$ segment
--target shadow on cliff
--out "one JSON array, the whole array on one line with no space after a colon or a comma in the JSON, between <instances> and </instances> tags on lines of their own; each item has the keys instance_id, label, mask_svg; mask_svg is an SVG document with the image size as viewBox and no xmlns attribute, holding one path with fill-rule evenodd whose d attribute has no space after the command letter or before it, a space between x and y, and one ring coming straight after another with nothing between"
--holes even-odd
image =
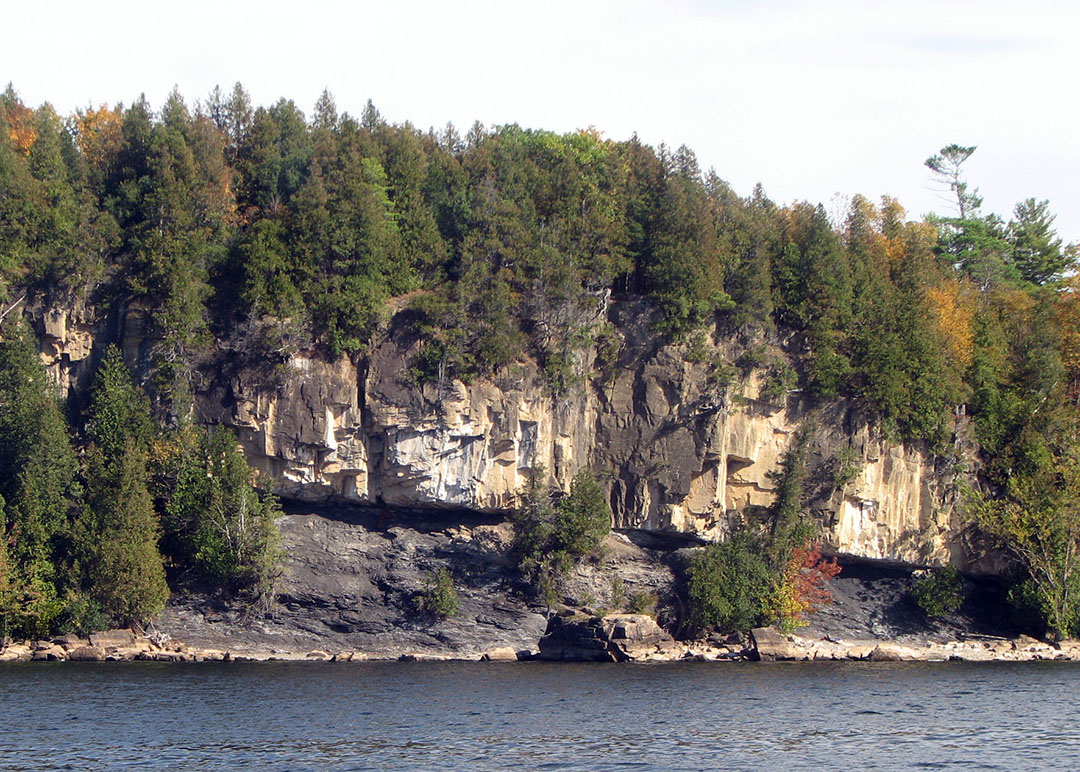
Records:
<instances>
[{"instance_id":1,"label":"shadow on cliff","mask_svg":"<svg viewBox=\"0 0 1080 772\"><path fill-rule=\"evenodd\" d=\"M359 526L368 531L384 532L394 528L404 528L426 534L444 531L453 526L471 527L500 525L508 520L504 515L483 512L460 508L409 508L376 504L357 504L323 503L281 499L282 510L288 515L317 515L322 518L350 525Z\"/></svg>"},{"instance_id":2,"label":"shadow on cliff","mask_svg":"<svg viewBox=\"0 0 1080 772\"><path fill-rule=\"evenodd\" d=\"M994 577L964 577L964 603L958 611L941 617L928 618L909 595L914 579L911 567L883 565L864 560L841 560L842 572L827 584L833 601L810 616L808 625L800 630L801 635L856 639L879 639L948 641L970 636L1011 636L1020 632L1012 622L1004 600L1004 589L1000 580Z\"/></svg>"}]
</instances>

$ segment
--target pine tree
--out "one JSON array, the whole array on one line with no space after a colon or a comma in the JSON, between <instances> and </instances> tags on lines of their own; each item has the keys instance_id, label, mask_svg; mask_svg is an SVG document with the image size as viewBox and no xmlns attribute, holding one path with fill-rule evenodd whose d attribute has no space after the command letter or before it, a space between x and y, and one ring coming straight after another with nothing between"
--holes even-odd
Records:
<instances>
[{"instance_id":1,"label":"pine tree","mask_svg":"<svg viewBox=\"0 0 1080 772\"><path fill-rule=\"evenodd\" d=\"M72 504L75 458L69 442L67 427L53 389L48 383L30 333L20 321L11 319L4 326L0 339L0 493L6 501L8 519L18 528L20 538L19 559L48 560L48 541L65 526Z\"/></svg>"},{"instance_id":2,"label":"pine tree","mask_svg":"<svg viewBox=\"0 0 1080 772\"><path fill-rule=\"evenodd\" d=\"M1017 204L1014 210L1014 220L1009 223L1006 237L1012 248L1011 258L1021 276L1027 281L1040 285L1059 280L1064 273L1076 265L1077 249L1074 244L1063 248L1062 242L1053 229L1053 223L1056 217L1049 210L1049 202L1029 198Z\"/></svg>"}]
</instances>

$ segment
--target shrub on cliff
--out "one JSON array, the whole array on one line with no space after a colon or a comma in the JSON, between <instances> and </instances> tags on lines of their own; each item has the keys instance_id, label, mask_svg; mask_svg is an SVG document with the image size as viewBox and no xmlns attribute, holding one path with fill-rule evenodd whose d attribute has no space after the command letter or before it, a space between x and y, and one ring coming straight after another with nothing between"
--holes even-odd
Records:
<instances>
[{"instance_id":1,"label":"shrub on cliff","mask_svg":"<svg viewBox=\"0 0 1080 772\"><path fill-rule=\"evenodd\" d=\"M439 619L444 619L456 615L459 608L459 602L452 575L447 568L440 566L429 573L417 601L417 607L420 612Z\"/></svg>"},{"instance_id":2,"label":"shrub on cliff","mask_svg":"<svg viewBox=\"0 0 1080 772\"><path fill-rule=\"evenodd\" d=\"M545 468L538 466L532 470L530 486L523 502L513 516L515 534L511 552L522 575L550 605L560 582L576 562L597 550L611 529L612 515L601 487L588 469L582 469L572 480L570 493L553 505L551 487L547 481Z\"/></svg>"},{"instance_id":3,"label":"shrub on cliff","mask_svg":"<svg viewBox=\"0 0 1080 772\"><path fill-rule=\"evenodd\" d=\"M915 580L910 591L911 598L928 618L944 616L959 609L963 601L963 581L957 569L950 564L942 568L930 571Z\"/></svg>"}]
</instances>

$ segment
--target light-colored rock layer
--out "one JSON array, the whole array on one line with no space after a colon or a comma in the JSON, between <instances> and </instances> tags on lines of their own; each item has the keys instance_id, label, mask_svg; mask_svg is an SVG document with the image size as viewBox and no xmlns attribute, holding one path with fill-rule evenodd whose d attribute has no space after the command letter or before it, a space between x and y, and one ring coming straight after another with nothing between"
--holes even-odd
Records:
<instances>
[{"instance_id":1,"label":"light-colored rock layer","mask_svg":"<svg viewBox=\"0 0 1080 772\"><path fill-rule=\"evenodd\" d=\"M1080 641L1067 640L1053 645L1024 635L1014 639L980 636L944 642L910 640L898 641L865 640L832 638L808 638L795 635L781 635L771 628L753 630L756 655L764 661L859 660L888 662L897 661L1009 661L1080 660Z\"/></svg>"},{"instance_id":2,"label":"light-colored rock layer","mask_svg":"<svg viewBox=\"0 0 1080 772\"><path fill-rule=\"evenodd\" d=\"M199 417L206 422L234 426L248 457L285 496L302 500L354 502L377 506L464 508L505 513L517 503L533 468L543 465L565 491L579 468L589 466L607 489L617 527L688 533L707 539L721 539L732 525L772 501L775 473L799 430L813 420L809 462L817 469L826 469L843 447L857 458L856 479L839 489L816 490L815 510L831 551L869 558L923 564L958 563L961 567L994 570L956 515L953 471L918 447L888 443L873 433L857 410L841 403L813 408L800 393L764 400L761 371L754 371L723 389L709 380L709 362L738 356L735 343L708 337L705 356L688 356L687 343L660 345L650 329L644 304L612 303L610 318L622 341L613 377L599 375L590 349L578 353L576 366L583 379L566 393L553 396L534 361L524 359L492 380L416 385L407 375L419 344L403 334L388 334L362 358L329 361L312 352L295 352L277 369L232 362L226 352L215 353L194 379ZM43 359L61 388L85 389L101 349L104 321L85 321L86 311L45 309L37 317ZM146 366L146 318L136 309L129 309L119 325L121 345L133 366Z\"/></svg>"}]
</instances>

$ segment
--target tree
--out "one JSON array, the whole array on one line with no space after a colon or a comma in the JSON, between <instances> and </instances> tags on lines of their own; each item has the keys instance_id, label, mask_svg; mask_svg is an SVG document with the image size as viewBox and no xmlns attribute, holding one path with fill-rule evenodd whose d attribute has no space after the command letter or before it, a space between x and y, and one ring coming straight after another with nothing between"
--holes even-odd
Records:
<instances>
[{"instance_id":1,"label":"tree","mask_svg":"<svg viewBox=\"0 0 1080 772\"><path fill-rule=\"evenodd\" d=\"M17 604L17 622L9 622L9 628L27 633L46 634L61 609L60 598L64 577L59 569L61 561L60 543L78 503L79 492L75 481L76 461L68 436L68 429L57 398L40 361L32 335L19 318L9 317L0 328L0 502L0 540L4 541L8 566L9 604Z\"/></svg>"},{"instance_id":2,"label":"tree","mask_svg":"<svg viewBox=\"0 0 1080 772\"><path fill-rule=\"evenodd\" d=\"M160 529L147 486L147 456L132 437L128 437L120 456L107 456L94 446L89 450L87 465L87 509L76 529L76 541L82 552L88 592L114 621L121 624L146 621L162 609L169 594L161 555L157 547Z\"/></svg>"},{"instance_id":3,"label":"tree","mask_svg":"<svg viewBox=\"0 0 1080 772\"><path fill-rule=\"evenodd\" d=\"M9 554L9 543L11 539L7 531L2 497L0 499L0 649L6 644L18 611L17 585L15 576L13 561Z\"/></svg>"},{"instance_id":4,"label":"tree","mask_svg":"<svg viewBox=\"0 0 1080 772\"><path fill-rule=\"evenodd\" d=\"M117 623L142 622L163 609L168 593L162 558L157 546L160 527L148 486L147 455L153 427L149 414L148 400L134 384L118 349L112 345L107 351L96 376L92 391L87 432L90 441L85 472L87 494L85 510L73 530L74 548L84 573L85 589Z\"/></svg>"},{"instance_id":5,"label":"tree","mask_svg":"<svg viewBox=\"0 0 1080 772\"><path fill-rule=\"evenodd\" d=\"M971 508L978 523L1001 540L1026 568L1045 611L1050 632L1057 638L1080 634L1080 451L1075 434L1066 445L1055 447L1038 442L1030 455L1037 465L1033 471L1012 475L1000 497L982 496L975 498Z\"/></svg>"},{"instance_id":6,"label":"tree","mask_svg":"<svg viewBox=\"0 0 1080 772\"><path fill-rule=\"evenodd\" d=\"M603 490L588 468L582 468L572 480L570 494L561 499L557 507L554 537L556 548L572 559L576 559L594 552L611 530L612 515Z\"/></svg>"},{"instance_id":7,"label":"tree","mask_svg":"<svg viewBox=\"0 0 1080 772\"><path fill-rule=\"evenodd\" d=\"M926 160L925 165L935 174L935 179L945 184L956 200L957 218L931 218L939 227L939 254L957 270L972 277L983 292L994 286L1014 282L1018 274L1009 259L1009 249L1003 222L995 215L982 216L979 211L983 201L977 190L969 187L962 174L962 166L976 150L975 146L965 147L954 144L942 148L940 152Z\"/></svg>"},{"instance_id":8,"label":"tree","mask_svg":"<svg viewBox=\"0 0 1080 772\"><path fill-rule=\"evenodd\" d=\"M612 515L601 488L589 470L584 467L573 479L570 493L552 506L552 490L543 467L538 465L531 470L529 487L524 500L513 515L514 533L512 552L522 575L552 604L555 591L565 575L575 563L598 549L610 530Z\"/></svg>"},{"instance_id":9,"label":"tree","mask_svg":"<svg viewBox=\"0 0 1080 772\"><path fill-rule=\"evenodd\" d=\"M811 353L808 370L809 384L815 393L825 396L835 396L846 383L850 365L846 351L846 341L852 317L853 298L851 269L839 238L833 230L823 207L801 203L787 210L785 227L787 243L775 267L777 297L775 305L778 319L786 325L806 331L810 341Z\"/></svg>"},{"instance_id":10,"label":"tree","mask_svg":"<svg viewBox=\"0 0 1080 772\"><path fill-rule=\"evenodd\" d=\"M766 622L764 604L773 587L773 575L762 553L762 547L748 530L740 529L731 534L727 541L710 545L695 554L688 567L688 588L692 623L699 628L715 625L725 631L746 631Z\"/></svg>"},{"instance_id":11,"label":"tree","mask_svg":"<svg viewBox=\"0 0 1080 772\"><path fill-rule=\"evenodd\" d=\"M805 427L796 436L792 447L784 453L779 470L769 473L769 477L776 485L775 497L767 512L768 538L766 553L771 567L775 570L781 570L788 564L793 550L804 545L813 534L812 525L804 518L803 507L804 486L807 478L806 462L809 432Z\"/></svg>"},{"instance_id":12,"label":"tree","mask_svg":"<svg viewBox=\"0 0 1080 772\"><path fill-rule=\"evenodd\" d=\"M195 568L202 577L229 594L244 594L254 599L265 598L270 592L278 571L279 558L276 520L281 511L272 495L260 493L255 486L256 476L239 449L235 436L227 427L217 426L208 431L187 427L173 459L173 485L165 506L166 540L178 562Z\"/></svg>"},{"instance_id":13,"label":"tree","mask_svg":"<svg viewBox=\"0 0 1080 772\"><path fill-rule=\"evenodd\" d=\"M1006 237L1012 249L1011 259L1022 277L1027 281L1040 285L1060 280L1066 271L1076 266L1077 257L1076 244L1064 248L1052 227L1056 216L1049 211L1049 201L1029 198L1017 204L1014 210L1014 218L1008 225Z\"/></svg>"},{"instance_id":14,"label":"tree","mask_svg":"<svg viewBox=\"0 0 1080 772\"><path fill-rule=\"evenodd\" d=\"M954 143L943 147L938 153L927 158L924 163L931 171L939 182L946 185L948 190L956 199L957 214L961 221L975 215L982 202L977 189L970 189L962 174L962 167L975 151L977 146L962 146Z\"/></svg>"}]
</instances>

